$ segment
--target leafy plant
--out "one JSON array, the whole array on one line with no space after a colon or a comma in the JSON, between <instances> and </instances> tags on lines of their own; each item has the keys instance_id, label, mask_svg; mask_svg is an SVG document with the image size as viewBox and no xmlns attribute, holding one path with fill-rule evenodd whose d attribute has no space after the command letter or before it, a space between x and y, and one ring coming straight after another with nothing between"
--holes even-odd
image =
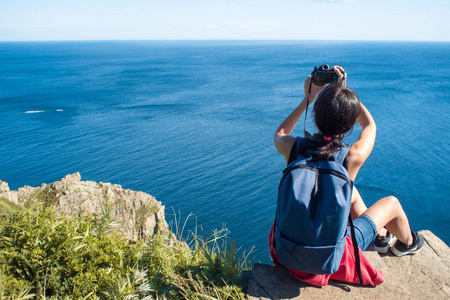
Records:
<instances>
[{"instance_id":1,"label":"leafy plant","mask_svg":"<svg viewBox=\"0 0 450 300\"><path fill-rule=\"evenodd\" d=\"M190 232L183 238L185 223L182 228L177 223L176 236L170 232L157 232L148 240L130 241L117 231L117 223L112 222L108 201L101 215L94 214L69 218L57 216L49 201L40 201L31 205L28 209L17 209L13 208L6 213L0 213L0 300L25 299L124 299L132 300L169 299L245 299L239 284L239 277L241 272L248 267L248 255L238 255L234 242L229 243L227 239L228 231L224 228L207 235L201 235L196 231Z\"/></svg>"},{"instance_id":2,"label":"leafy plant","mask_svg":"<svg viewBox=\"0 0 450 300\"><path fill-rule=\"evenodd\" d=\"M59 217L55 218L53 209L42 205L38 205L24 211L16 211L8 215L3 215L0 227L0 262L8 276L12 276L21 282L27 282L32 285L32 291L38 299L43 296L58 296L71 295L76 298L83 297L92 292L98 296L106 294L111 295L110 299L115 299L113 295L120 293L116 291L116 283L134 272L143 248L143 242L134 242L127 240L104 226L100 226L103 220L95 215L71 218Z\"/></svg>"}]
</instances>

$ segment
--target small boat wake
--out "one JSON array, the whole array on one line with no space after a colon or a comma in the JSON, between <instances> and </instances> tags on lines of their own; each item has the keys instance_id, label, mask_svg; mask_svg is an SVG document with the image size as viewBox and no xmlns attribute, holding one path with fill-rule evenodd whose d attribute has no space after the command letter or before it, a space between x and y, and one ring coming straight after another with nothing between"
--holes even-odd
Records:
<instances>
[{"instance_id":1,"label":"small boat wake","mask_svg":"<svg viewBox=\"0 0 450 300\"><path fill-rule=\"evenodd\" d=\"M29 110L31 111L26 111L23 113L27 114L42 113L47 112L44 110ZM65 110L62 109L56 109L56 112L61 112Z\"/></svg>"},{"instance_id":2,"label":"small boat wake","mask_svg":"<svg viewBox=\"0 0 450 300\"><path fill-rule=\"evenodd\" d=\"M36 110L34 111L29 111L23 112L27 114L36 113L42 113L46 111L42 110Z\"/></svg>"}]
</instances>

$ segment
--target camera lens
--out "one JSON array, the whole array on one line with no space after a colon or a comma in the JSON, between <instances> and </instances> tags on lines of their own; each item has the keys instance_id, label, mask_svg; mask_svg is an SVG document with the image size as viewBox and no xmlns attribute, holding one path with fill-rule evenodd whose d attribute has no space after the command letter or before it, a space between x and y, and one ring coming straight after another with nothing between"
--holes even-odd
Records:
<instances>
[{"instance_id":1,"label":"camera lens","mask_svg":"<svg viewBox=\"0 0 450 300\"><path fill-rule=\"evenodd\" d=\"M321 66L322 70L326 71L331 69L330 68L329 65L325 64L324 64Z\"/></svg>"}]
</instances>

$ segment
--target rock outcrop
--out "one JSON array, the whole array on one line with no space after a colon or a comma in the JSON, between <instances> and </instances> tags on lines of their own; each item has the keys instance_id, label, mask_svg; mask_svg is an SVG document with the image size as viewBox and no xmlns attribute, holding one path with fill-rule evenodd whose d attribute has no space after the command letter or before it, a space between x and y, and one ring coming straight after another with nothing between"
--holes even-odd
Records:
<instances>
[{"instance_id":1,"label":"rock outcrop","mask_svg":"<svg viewBox=\"0 0 450 300\"><path fill-rule=\"evenodd\" d=\"M81 181L81 177L79 173L75 173L67 176L56 182L35 187L26 186L18 189L17 191L10 191L8 184L0 180L0 196L20 205L27 206L34 202L41 201L49 205L53 205L58 213L63 213L68 217L95 213L99 215L109 214L114 221L119 224L120 231L129 239L136 239L140 236L145 238L151 236L159 228L166 231L168 227L164 215L164 206L153 197L143 192L124 189L119 185L108 183L85 181Z\"/></svg>"},{"instance_id":2,"label":"rock outcrop","mask_svg":"<svg viewBox=\"0 0 450 300\"><path fill-rule=\"evenodd\" d=\"M396 257L390 253L380 256L376 251L366 251L365 255L374 267L383 271L385 275L385 282L377 287L366 287L334 281L330 281L329 285L321 288L310 286L294 279L285 268L272 266L258 263L254 265L248 280L247 295L247 300L290 299L408 299L450 299L450 248L430 231L420 231L425 239L424 247L420 252L412 256Z\"/></svg>"}]
</instances>

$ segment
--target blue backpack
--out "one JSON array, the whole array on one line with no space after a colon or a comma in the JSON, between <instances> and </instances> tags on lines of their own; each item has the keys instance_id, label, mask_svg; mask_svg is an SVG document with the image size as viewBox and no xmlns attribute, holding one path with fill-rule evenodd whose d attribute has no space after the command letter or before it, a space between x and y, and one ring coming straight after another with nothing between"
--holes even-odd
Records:
<instances>
[{"instance_id":1,"label":"blue backpack","mask_svg":"<svg viewBox=\"0 0 450 300\"><path fill-rule=\"evenodd\" d=\"M306 154L297 156L283 172L278 191L275 234L275 245L280 261L286 266L302 272L314 274L332 274L338 270L345 248L348 222L350 222L356 258L356 264L358 275L360 275L359 256L358 248L354 236L350 213L353 183L350 179L346 168L343 164L350 147L348 146L336 152L330 160L313 160ZM297 146L307 141L303 138L297 137Z\"/></svg>"}]
</instances>

